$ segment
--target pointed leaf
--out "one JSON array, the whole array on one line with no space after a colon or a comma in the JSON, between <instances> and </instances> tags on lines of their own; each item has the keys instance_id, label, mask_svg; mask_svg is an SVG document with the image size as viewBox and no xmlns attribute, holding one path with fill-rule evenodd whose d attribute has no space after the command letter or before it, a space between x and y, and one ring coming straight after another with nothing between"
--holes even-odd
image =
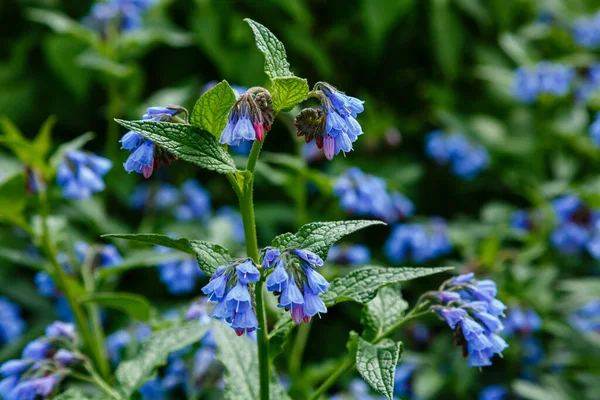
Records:
<instances>
[{"instance_id":1,"label":"pointed leaf","mask_svg":"<svg viewBox=\"0 0 600 400\"><path fill-rule=\"evenodd\" d=\"M148 121L128 121L115 119L117 122L128 129L136 132L151 140L168 151L184 160L188 161L207 169L221 173L233 173L237 171L234 161L231 157L216 141L214 136L206 131L190 125L166 122Z\"/></svg>"},{"instance_id":2,"label":"pointed leaf","mask_svg":"<svg viewBox=\"0 0 600 400\"><path fill-rule=\"evenodd\" d=\"M228 116L229 112L236 101L236 96L233 90L226 81L222 81L201 96L197 101L192 111L190 123L194 126L204 130L219 138L227 123Z\"/></svg>"},{"instance_id":3,"label":"pointed leaf","mask_svg":"<svg viewBox=\"0 0 600 400\"><path fill-rule=\"evenodd\" d=\"M33 142L33 145L39 153L45 158L49 151L52 145L51 140L51 133L54 126L57 120L56 116L51 116L46 119Z\"/></svg>"},{"instance_id":4,"label":"pointed leaf","mask_svg":"<svg viewBox=\"0 0 600 400\"><path fill-rule=\"evenodd\" d=\"M145 297L134 293L118 292L107 292L103 293L94 293L79 300L81 304L92 303L104 307L116 309L124 312L134 318L141 321L148 321L150 317L151 304Z\"/></svg>"},{"instance_id":5,"label":"pointed leaf","mask_svg":"<svg viewBox=\"0 0 600 400\"><path fill-rule=\"evenodd\" d=\"M289 69L290 65L288 63L284 45L264 26L250 19L247 18L243 20L249 24L254 34L257 47L265 56L265 73L272 79L279 77L286 77L293 76L292 72Z\"/></svg>"},{"instance_id":6,"label":"pointed leaf","mask_svg":"<svg viewBox=\"0 0 600 400\"><path fill-rule=\"evenodd\" d=\"M354 270L347 274L332 281L329 289L320 297L328 306L347 301L354 301L360 303L365 303L373 299L380 288L391 284L409 280L446 271L453 269L453 267L437 267L433 268L417 267L388 267L368 266Z\"/></svg>"},{"instance_id":7,"label":"pointed leaf","mask_svg":"<svg viewBox=\"0 0 600 400\"><path fill-rule=\"evenodd\" d=\"M364 330L362 337L368 341L372 341L378 338L385 332L393 327L403 319L405 310L408 308L408 303L403 299L401 291L398 286L388 286L380 289L375 297L365 305L361 320Z\"/></svg>"},{"instance_id":8,"label":"pointed leaf","mask_svg":"<svg viewBox=\"0 0 600 400\"><path fill-rule=\"evenodd\" d=\"M210 329L211 325L207 324L202 325L197 322L191 322L184 325L156 332L146 339L142 344L142 348L133 359L122 362L118 367L115 373L116 378L119 384L120 391L128 398L145 382L151 377L157 367L166 364L168 355L173 352L194 344L200 341Z\"/></svg>"},{"instance_id":9,"label":"pointed leaf","mask_svg":"<svg viewBox=\"0 0 600 400\"><path fill-rule=\"evenodd\" d=\"M387 339L376 345L359 338L358 350L356 356L356 365L357 369L365 381L378 392L390 400L393 398L395 370L402 352L403 346L401 342L397 342Z\"/></svg>"},{"instance_id":10,"label":"pointed leaf","mask_svg":"<svg viewBox=\"0 0 600 400\"><path fill-rule=\"evenodd\" d=\"M306 99L309 91L309 87L306 79L295 77L279 77L273 79L273 88L271 92L272 95L273 107L275 111L289 111L299 103Z\"/></svg>"}]
</instances>

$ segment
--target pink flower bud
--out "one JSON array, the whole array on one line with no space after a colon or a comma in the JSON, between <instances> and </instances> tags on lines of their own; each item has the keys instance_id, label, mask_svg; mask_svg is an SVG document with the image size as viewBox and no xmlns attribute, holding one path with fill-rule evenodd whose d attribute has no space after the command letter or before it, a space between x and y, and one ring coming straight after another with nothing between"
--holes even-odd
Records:
<instances>
[{"instance_id":1,"label":"pink flower bud","mask_svg":"<svg viewBox=\"0 0 600 400\"><path fill-rule=\"evenodd\" d=\"M303 320L304 314L304 309L302 305L294 305L292 308L292 317L293 321L297 324L301 324Z\"/></svg>"},{"instance_id":2,"label":"pink flower bud","mask_svg":"<svg viewBox=\"0 0 600 400\"><path fill-rule=\"evenodd\" d=\"M263 141L265 136L264 129L264 125L258 121L253 123L254 130L256 135L256 139L260 141Z\"/></svg>"},{"instance_id":3,"label":"pink flower bud","mask_svg":"<svg viewBox=\"0 0 600 400\"><path fill-rule=\"evenodd\" d=\"M335 152L335 142L334 138L329 135L325 135L324 142L324 147L323 145L324 153L325 155L328 160L332 160L334 158Z\"/></svg>"}]
</instances>

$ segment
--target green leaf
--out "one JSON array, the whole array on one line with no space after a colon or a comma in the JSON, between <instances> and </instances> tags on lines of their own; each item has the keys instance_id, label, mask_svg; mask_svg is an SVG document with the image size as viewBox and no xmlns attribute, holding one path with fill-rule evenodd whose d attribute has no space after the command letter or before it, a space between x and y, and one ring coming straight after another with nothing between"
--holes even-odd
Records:
<instances>
[{"instance_id":1,"label":"green leaf","mask_svg":"<svg viewBox=\"0 0 600 400\"><path fill-rule=\"evenodd\" d=\"M233 173L237 171L234 161L228 153L216 142L215 138L212 134L191 125L173 123L167 122L145 121L128 121L116 119L115 121L123 126L140 134L151 140L168 151L184 160L188 161L207 169L221 173Z\"/></svg>"},{"instance_id":2,"label":"green leaf","mask_svg":"<svg viewBox=\"0 0 600 400\"><path fill-rule=\"evenodd\" d=\"M449 0L431 0L431 6L429 14L429 27L431 34L434 53L441 71L445 74L448 79L453 79L457 77L459 70L463 44L464 29L456 13L452 8Z\"/></svg>"},{"instance_id":3,"label":"green leaf","mask_svg":"<svg viewBox=\"0 0 600 400\"><path fill-rule=\"evenodd\" d=\"M204 130L212 134L218 139L227 123L228 116L229 112L236 101L236 96L233 90L225 80L216 85L211 89L200 96L195 105L191 114L190 123L196 127Z\"/></svg>"},{"instance_id":4,"label":"green leaf","mask_svg":"<svg viewBox=\"0 0 600 400\"><path fill-rule=\"evenodd\" d=\"M90 396L85 393L79 389L74 387L72 387L61 393L52 398L52 400L90 400L101 399L101 396Z\"/></svg>"},{"instance_id":5,"label":"green leaf","mask_svg":"<svg viewBox=\"0 0 600 400\"><path fill-rule=\"evenodd\" d=\"M283 350L287 342L290 333L294 326L290 313L286 312L280 315L280 317L275 324L273 328L269 334L269 357L271 361L275 359Z\"/></svg>"},{"instance_id":6,"label":"green leaf","mask_svg":"<svg viewBox=\"0 0 600 400\"><path fill-rule=\"evenodd\" d=\"M309 91L309 87L306 79L295 77L279 77L273 79L273 87L271 93L272 95L273 107L275 111L290 111L299 103L306 99Z\"/></svg>"},{"instance_id":7,"label":"green leaf","mask_svg":"<svg viewBox=\"0 0 600 400\"><path fill-rule=\"evenodd\" d=\"M44 259L37 258L29 255L25 253L21 250L17 250L10 248L0 248L0 259L6 260L17 265L28 267L32 269L41 271L45 270L46 262Z\"/></svg>"},{"instance_id":8,"label":"green leaf","mask_svg":"<svg viewBox=\"0 0 600 400\"><path fill-rule=\"evenodd\" d=\"M49 27L57 33L68 34L82 41L92 45L96 45L99 38L93 31L86 29L83 25L64 14L54 11L42 9L27 9L27 15L30 20L47 25Z\"/></svg>"},{"instance_id":9,"label":"green leaf","mask_svg":"<svg viewBox=\"0 0 600 400\"><path fill-rule=\"evenodd\" d=\"M388 267L368 266L354 270L347 274L332 281L330 287L325 293L321 295L321 299L329 306L346 301L354 301L360 303L365 303L373 299L376 295L379 289L388 285L450 270L455 267L436 267L432 268L418 267Z\"/></svg>"},{"instance_id":10,"label":"green leaf","mask_svg":"<svg viewBox=\"0 0 600 400\"><path fill-rule=\"evenodd\" d=\"M395 370L402 352L403 346L401 342L393 342L392 340L386 339L378 344L372 344L360 338L356 358L356 366L358 371L366 382L373 388L388 399L392 400L393 396Z\"/></svg>"},{"instance_id":11,"label":"green leaf","mask_svg":"<svg viewBox=\"0 0 600 400\"><path fill-rule=\"evenodd\" d=\"M0 183L0 220L16 223L20 223L24 222L22 212L26 205L28 197L26 193L26 183L24 175L19 173L7 178Z\"/></svg>"},{"instance_id":12,"label":"green leaf","mask_svg":"<svg viewBox=\"0 0 600 400\"><path fill-rule=\"evenodd\" d=\"M264 26L250 19L247 18L243 20L249 24L254 34L257 47L265 56L265 73L272 79L279 77L290 77L294 75L289 69L290 65L288 63L284 45Z\"/></svg>"},{"instance_id":13,"label":"green leaf","mask_svg":"<svg viewBox=\"0 0 600 400\"><path fill-rule=\"evenodd\" d=\"M125 258L121 264L107 268L98 269L95 274L96 278L100 280L105 280L133 269L152 267L154 267L159 264L174 261L179 261L184 259L189 256L178 252L166 253L160 253L150 250L148 251L142 251ZM2 257L2 253L0 249L0 257Z\"/></svg>"},{"instance_id":14,"label":"green leaf","mask_svg":"<svg viewBox=\"0 0 600 400\"><path fill-rule=\"evenodd\" d=\"M255 343L249 340L246 336L238 337L232 329L222 324L214 324L215 336L217 343L217 358L224 366L226 370L224 377L225 385L224 398L230 400L242 399L249 400L259 400L259 373L257 347ZM289 397L279 383L275 373L273 373L270 386L270 396L272 399L283 400L289 399Z\"/></svg>"},{"instance_id":15,"label":"green leaf","mask_svg":"<svg viewBox=\"0 0 600 400\"><path fill-rule=\"evenodd\" d=\"M128 398L145 382L150 378L156 368L162 365L166 364L168 355L173 352L194 344L200 341L212 325L206 324L203 325L196 322L191 322L181 326L168 329L154 333L142 343L142 347L138 354L132 359L122 362L118 367L115 374L121 392Z\"/></svg>"},{"instance_id":16,"label":"green leaf","mask_svg":"<svg viewBox=\"0 0 600 400\"><path fill-rule=\"evenodd\" d=\"M386 37L398 22L398 19L411 10L415 4L415 0L397 0L393 1L385 0L362 0L362 15L364 19L365 28L369 36L375 51L379 52L382 50Z\"/></svg>"},{"instance_id":17,"label":"green leaf","mask_svg":"<svg viewBox=\"0 0 600 400\"><path fill-rule=\"evenodd\" d=\"M328 253L331 246L337 241L343 237L363 228L374 225L385 225L384 222L372 220L352 220L349 221L313 222L303 226L294 234L287 233L276 237L272 242L272 246L277 248L296 247L309 250L319 255L322 259L326 259Z\"/></svg>"},{"instance_id":18,"label":"green leaf","mask_svg":"<svg viewBox=\"0 0 600 400\"><path fill-rule=\"evenodd\" d=\"M198 240L189 240L185 238L173 239L167 236L155 234L108 234L101 237L114 238L118 238L171 248L189 254L196 256L200 267L207 275L211 276L219 266L229 264L231 257L228 250L218 245Z\"/></svg>"},{"instance_id":19,"label":"green leaf","mask_svg":"<svg viewBox=\"0 0 600 400\"><path fill-rule=\"evenodd\" d=\"M48 153L52 145L51 140L51 133L57 119L56 116L50 116L45 120L36 137L33 141L33 145L36 150L42 155L44 159Z\"/></svg>"},{"instance_id":20,"label":"green leaf","mask_svg":"<svg viewBox=\"0 0 600 400\"><path fill-rule=\"evenodd\" d=\"M134 318L141 321L148 321L150 317L151 304L145 297L134 293L118 292L100 292L98 293L94 293L79 300L79 302L83 304L92 303L104 307L116 309L124 312Z\"/></svg>"},{"instance_id":21,"label":"green leaf","mask_svg":"<svg viewBox=\"0 0 600 400\"><path fill-rule=\"evenodd\" d=\"M19 129L6 117L0 117L0 127L4 134L5 135L0 136L0 142L8 148L25 164L39 169L45 171L44 157L32 143L24 137Z\"/></svg>"},{"instance_id":22,"label":"green leaf","mask_svg":"<svg viewBox=\"0 0 600 400\"><path fill-rule=\"evenodd\" d=\"M366 304L363 310L361 321L364 328L363 338L368 341L372 341L378 338L385 332L391 328L403 319L405 310L408 308L408 304L403 298L399 286L389 286L381 288L373 299Z\"/></svg>"},{"instance_id":23,"label":"green leaf","mask_svg":"<svg viewBox=\"0 0 600 400\"><path fill-rule=\"evenodd\" d=\"M90 141L94 139L95 135L91 132L88 132L68 142L61 144L57 149L50 158L49 161L50 166L55 169L57 168L64 158L66 153L71 150L77 150L82 148Z\"/></svg>"}]
</instances>

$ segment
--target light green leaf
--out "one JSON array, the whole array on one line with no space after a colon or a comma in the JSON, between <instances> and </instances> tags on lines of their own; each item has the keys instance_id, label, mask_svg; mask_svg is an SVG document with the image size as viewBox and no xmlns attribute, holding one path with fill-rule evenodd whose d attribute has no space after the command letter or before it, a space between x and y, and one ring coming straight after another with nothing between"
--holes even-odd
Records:
<instances>
[{"instance_id":1,"label":"light green leaf","mask_svg":"<svg viewBox=\"0 0 600 400\"><path fill-rule=\"evenodd\" d=\"M450 270L455 267L436 267L432 268L418 267L389 267L367 266L362 268L356 269L347 274L332 281L330 287L325 293L321 295L321 299L329 306L346 301L354 301L360 303L365 303L373 299L376 295L378 290L383 287L388 285Z\"/></svg>"},{"instance_id":2,"label":"light green leaf","mask_svg":"<svg viewBox=\"0 0 600 400\"><path fill-rule=\"evenodd\" d=\"M200 341L212 325L206 324L203 325L196 322L191 322L184 325L160 331L154 333L142 343L142 347L138 354L132 359L122 362L117 369L115 375L118 382L120 391L128 398L145 382L150 378L156 368L162 365L166 364L168 355L187 346L192 345Z\"/></svg>"},{"instance_id":3,"label":"light green leaf","mask_svg":"<svg viewBox=\"0 0 600 400\"><path fill-rule=\"evenodd\" d=\"M224 377L225 385L224 398L228 400L235 400L239 399L252 400L259 400L259 373L257 347L255 343L250 340L245 336L238 337L232 329L222 324L214 324L215 336L217 343L217 358L224 366L226 370ZM270 396L272 399L283 400L289 399L289 397L279 383L275 373L273 373L270 386Z\"/></svg>"},{"instance_id":4,"label":"light green leaf","mask_svg":"<svg viewBox=\"0 0 600 400\"><path fill-rule=\"evenodd\" d=\"M95 135L90 132L88 132L68 142L61 144L49 159L49 163L52 168L57 168L64 158L66 153L71 150L77 150L82 148L90 141L94 139Z\"/></svg>"},{"instance_id":5,"label":"light green leaf","mask_svg":"<svg viewBox=\"0 0 600 400\"><path fill-rule=\"evenodd\" d=\"M79 389L74 387L72 387L61 393L52 398L52 400L91 400L102 399L102 396L90 396L85 393Z\"/></svg>"},{"instance_id":6,"label":"light green leaf","mask_svg":"<svg viewBox=\"0 0 600 400\"><path fill-rule=\"evenodd\" d=\"M276 237L272 242L272 246L277 248L296 247L306 249L318 254L321 258L325 260L331 246L337 241L343 237L363 228L374 225L385 225L384 222L372 220L353 220L349 221L313 222L303 226L294 234L287 233Z\"/></svg>"},{"instance_id":7,"label":"light green leaf","mask_svg":"<svg viewBox=\"0 0 600 400\"><path fill-rule=\"evenodd\" d=\"M204 130L212 134L218 139L227 123L228 116L229 112L236 101L236 94L226 81L222 81L201 96L197 101L194 107L191 115L190 122L193 126Z\"/></svg>"},{"instance_id":8,"label":"light green leaf","mask_svg":"<svg viewBox=\"0 0 600 400\"><path fill-rule=\"evenodd\" d=\"M4 145L8 148L25 164L39 169L45 171L44 155L28 140L24 137L19 129L6 117L0 117L0 128L5 135L0 136L0 143Z\"/></svg>"},{"instance_id":9,"label":"light green leaf","mask_svg":"<svg viewBox=\"0 0 600 400\"><path fill-rule=\"evenodd\" d=\"M57 119L56 116L49 116L45 121L39 131L36 137L33 141L33 146L43 157L45 159L52 145L51 140L51 133Z\"/></svg>"},{"instance_id":10,"label":"light green leaf","mask_svg":"<svg viewBox=\"0 0 600 400\"><path fill-rule=\"evenodd\" d=\"M362 337L368 341L372 341L378 338L385 332L393 327L403 319L405 310L408 308L408 304L403 298L399 286L388 286L380 289L375 297L364 306L361 320L364 330Z\"/></svg>"},{"instance_id":11,"label":"light green leaf","mask_svg":"<svg viewBox=\"0 0 600 400\"><path fill-rule=\"evenodd\" d=\"M134 318L141 321L148 321L150 317L151 304L145 297L134 293L118 292L101 292L91 294L79 300L80 303L85 304L92 303L104 307L116 309L124 312Z\"/></svg>"},{"instance_id":12,"label":"light green leaf","mask_svg":"<svg viewBox=\"0 0 600 400\"><path fill-rule=\"evenodd\" d=\"M243 20L249 24L254 34L257 47L265 56L265 73L272 79L279 77L290 77L294 75L289 69L290 65L288 63L284 45L264 26L250 19L247 18Z\"/></svg>"},{"instance_id":13,"label":"light green leaf","mask_svg":"<svg viewBox=\"0 0 600 400\"><path fill-rule=\"evenodd\" d=\"M119 124L142 135L151 140L168 151L184 160L188 161L207 169L221 173L233 173L237 171L234 161L228 153L220 146L217 143L214 136L208 132L190 125L166 122L146 121L128 121L116 119Z\"/></svg>"},{"instance_id":14,"label":"light green leaf","mask_svg":"<svg viewBox=\"0 0 600 400\"><path fill-rule=\"evenodd\" d=\"M75 60L77 66L87 69L103 73L114 79L125 79L133 75L136 71L134 65L130 64L119 63L97 51L93 50L88 50L78 55Z\"/></svg>"},{"instance_id":15,"label":"light green leaf","mask_svg":"<svg viewBox=\"0 0 600 400\"><path fill-rule=\"evenodd\" d=\"M108 234L101 237L114 238L118 238L166 247L181 251L188 254L196 256L200 267L207 275L211 276L219 266L228 264L232 258L229 253L228 250L218 245L198 240L189 240L185 238L173 239L167 236L155 234Z\"/></svg>"},{"instance_id":16,"label":"light green leaf","mask_svg":"<svg viewBox=\"0 0 600 400\"><path fill-rule=\"evenodd\" d=\"M295 106L307 98L309 87L306 79L295 77L279 77L273 79L273 88L271 92L272 95L273 107L275 111L290 111Z\"/></svg>"},{"instance_id":17,"label":"light green leaf","mask_svg":"<svg viewBox=\"0 0 600 400\"><path fill-rule=\"evenodd\" d=\"M372 344L359 337L358 350L356 356L356 366L358 371L365 380L373 388L388 399L392 400L393 396L395 370L402 352L403 346L401 342L393 342L392 340L386 339L378 344Z\"/></svg>"},{"instance_id":18,"label":"light green leaf","mask_svg":"<svg viewBox=\"0 0 600 400\"><path fill-rule=\"evenodd\" d=\"M97 43L99 38L93 31L86 29L83 25L64 14L56 11L41 9L27 9L27 15L30 20L47 25L50 28L57 33L68 34L82 41L95 46Z\"/></svg>"},{"instance_id":19,"label":"light green leaf","mask_svg":"<svg viewBox=\"0 0 600 400\"><path fill-rule=\"evenodd\" d=\"M26 205L28 197L26 193L26 182L23 174L16 174L0 182L0 220L21 224L23 220L22 212Z\"/></svg>"}]
</instances>

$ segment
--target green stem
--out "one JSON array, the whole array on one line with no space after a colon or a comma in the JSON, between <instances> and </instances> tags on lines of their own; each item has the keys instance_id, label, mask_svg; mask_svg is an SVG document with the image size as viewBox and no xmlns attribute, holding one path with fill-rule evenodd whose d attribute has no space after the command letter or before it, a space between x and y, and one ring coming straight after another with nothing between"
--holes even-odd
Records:
<instances>
[{"instance_id":1,"label":"green stem","mask_svg":"<svg viewBox=\"0 0 600 400\"><path fill-rule=\"evenodd\" d=\"M254 173L258 159L263 143L262 141L255 141L250 154L247 165L247 170L252 175L244 182L242 188L232 175L228 177L238 197L240 206L244 229L247 256L251 258L258 264L259 258L257 235L254 212L253 195ZM265 303L264 298L263 279L257 282L255 288L256 309L259 328L257 333L259 365L260 391L260 400L269 400L270 390L269 392L270 376L268 330Z\"/></svg>"},{"instance_id":2,"label":"green stem","mask_svg":"<svg viewBox=\"0 0 600 400\"><path fill-rule=\"evenodd\" d=\"M308 340L312 323L312 319L311 322L305 324L301 324L298 329L295 340L290 357L288 368L289 375L293 378L297 376L300 370L301 365L304 351Z\"/></svg>"},{"instance_id":3,"label":"green stem","mask_svg":"<svg viewBox=\"0 0 600 400\"><path fill-rule=\"evenodd\" d=\"M49 210L46 192L40 191L39 196L41 211L42 237L42 249L52 265L53 275L59 288L63 293L72 310L77 327L85 343L89 350L94 362L101 372L102 376L108 376L110 370L107 359L103 356L103 350L98 350L104 343L96 343L88 326L86 317L81 306L77 301L77 297L68 281L68 278L57 259L57 253L51 240L48 225Z\"/></svg>"},{"instance_id":4,"label":"green stem","mask_svg":"<svg viewBox=\"0 0 600 400\"><path fill-rule=\"evenodd\" d=\"M326 381L321 384L311 396L309 400L315 400L319 399L321 395L325 393L341 376L355 366L355 362L354 359L346 358L340 365L329 377Z\"/></svg>"},{"instance_id":5,"label":"green stem","mask_svg":"<svg viewBox=\"0 0 600 400\"><path fill-rule=\"evenodd\" d=\"M114 389L99 375L91 364L86 360L85 364L86 370L90 373L93 383L95 384L106 393L113 398L118 400L122 400L123 396L119 392Z\"/></svg>"}]
</instances>

